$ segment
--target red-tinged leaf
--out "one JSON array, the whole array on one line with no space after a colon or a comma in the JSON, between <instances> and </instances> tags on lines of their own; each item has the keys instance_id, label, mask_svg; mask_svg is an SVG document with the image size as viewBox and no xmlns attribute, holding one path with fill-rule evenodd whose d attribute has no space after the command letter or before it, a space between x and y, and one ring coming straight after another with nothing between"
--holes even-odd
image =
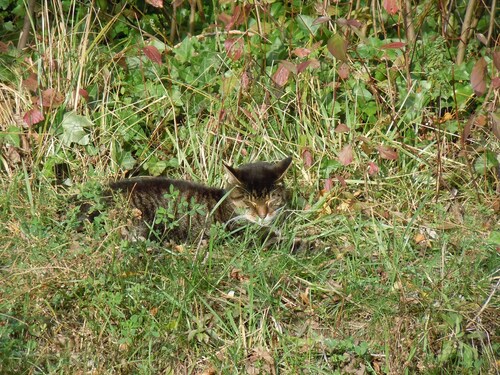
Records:
<instances>
[{"instance_id":1,"label":"red-tinged leaf","mask_svg":"<svg viewBox=\"0 0 500 375\"><path fill-rule=\"evenodd\" d=\"M321 16L313 21L312 26L320 24L327 22L331 19L329 16Z\"/></svg>"},{"instance_id":2,"label":"red-tinged leaf","mask_svg":"<svg viewBox=\"0 0 500 375\"><path fill-rule=\"evenodd\" d=\"M87 90L81 88L80 90L79 88L79 95L82 96L87 102L89 99L89 95Z\"/></svg>"},{"instance_id":3,"label":"red-tinged leaf","mask_svg":"<svg viewBox=\"0 0 500 375\"><path fill-rule=\"evenodd\" d=\"M146 0L146 4L147 3L151 5L156 8L163 8L163 0Z\"/></svg>"},{"instance_id":4,"label":"red-tinged leaf","mask_svg":"<svg viewBox=\"0 0 500 375\"><path fill-rule=\"evenodd\" d=\"M319 68L320 66L320 64L318 60L316 59L312 59L305 61L297 65L297 74L299 74L305 70L306 68L311 67L312 69Z\"/></svg>"},{"instance_id":5,"label":"red-tinged leaf","mask_svg":"<svg viewBox=\"0 0 500 375\"><path fill-rule=\"evenodd\" d=\"M43 114L40 110L39 108L34 108L26 112L26 113L23 117L24 122L29 126L31 126L40 122L44 120L44 118Z\"/></svg>"},{"instance_id":6,"label":"red-tinged leaf","mask_svg":"<svg viewBox=\"0 0 500 375\"><path fill-rule=\"evenodd\" d=\"M4 43L5 42L0 41L0 53L4 53L8 52L8 44Z\"/></svg>"},{"instance_id":7,"label":"red-tinged leaf","mask_svg":"<svg viewBox=\"0 0 500 375\"><path fill-rule=\"evenodd\" d=\"M294 54L298 57L300 58L307 57L311 52L312 51L306 48L297 48L292 51L293 55Z\"/></svg>"},{"instance_id":8,"label":"red-tinged leaf","mask_svg":"<svg viewBox=\"0 0 500 375\"><path fill-rule=\"evenodd\" d=\"M338 69L338 73L339 77L343 80L345 80L349 77L350 71L348 64L344 63L342 63Z\"/></svg>"},{"instance_id":9,"label":"red-tinged leaf","mask_svg":"<svg viewBox=\"0 0 500 375\"><path fill-rule=\"evenodd\" d=\"M395 15L398 11L399 9L398 4L398 0L384 0L383 3L383 8L391 15Z\"/></svg>"},{"instance_id":10,"label":"red-tinged leaf","mask_svg":"<svg viewBox=\"0 0 500 375\"><path fill-rule=\"evenodd\" d=\"M42 103L43 107L54 107L58 106L63 103L64 99L64 96L52 88L51 88L44 90L42 93Z\"/></svg>"},{"instance_id":11,"label":"red-tinged leaf","mask_svg":"<svg viewBox=\"0 0 500 375\"><path fill-rule=\"evenodd\" d=\"M476 116L472 115L467 122L464 127L462 131L461 140L462 145L465 145L471 133L472 126L474 122Z\"/></svg>"},{"instance_id":12,"label":"red-tinged leaf","mask_svg":"<svg viewBox=\"0 0 500 375\"><path fill-rule=\"evenodd\" d=\"M307 61L302 62L297 65L297 74L299 74L305 70L311 63L311 60L307 60Z\"/></svg>"},{"instance_id":13,"label":"red-tinged leaf","mask_svg":"<svg viewBox=\"0 0 500 375\"><path fill-rule=\"evenodd\" d=\"M242 74L240 81L241 88L245 91L248 90L250 83L250 78L247 72L245 70Z\"/></svg>"},{"instance_id":14,"label":"red-tinged leaf","mask_svg":"<svg viewBox=\"0 0 500 375\"><path fill-rule=\"evenodd\" d=\"M231 16L225 13L220 13L218 17L218 20L222 21L226 27L231 21Z\"/></svg>"},{"instance_id":15,"label":"red-tinged leaf","mask_svg":"<svg viewBox=\"0 0 500 375\"><path fill-rule=\"evenodd\" d=\"M243 40L241 39L226 39L224 43L224 45L227 55L234 61L236 61L240 59L243 53L244 47Z\"/></svg>"},{"instance_id":16,"label":"red-tinged leaf","mask_svg":"<svg viewBox=\"0 0 500 375\"><path fill-rule=\"evenodd\" d=\"M470 79L472 88L477 96L481 96L485 93L487 89L486 84L486 71L487 65L486 60L482 57L477 61L472 70Z\"/></svg>"},{"instance_id":17,"label":"red-tinged leaf","mask_svg":"<svg viewBox=\"0 0 500 375\"><path fill-rule=\"evenodd\" d=\"M251 7L248 5L243 7L239 5L236 5L234 9L233 13L229 22L226 26L225 29L227 31L231 30L234 27L236 27L240 25L245 22L247 17L248 11Z\"/></svg>"},{"instance_id":18,"label":"red-tinged leaf","mask_svg":"<svg viewBox=\"0 0 500 375\"><path fill-rule=\"evenodd\" d=\"M335 175L335 177L339 183L340 183L342 187L346 188L347 187L347 183L345 179L340 175Z\"/></svg>"},{"instance_id":19,"label":"red-tinged leaf","mask_svg":"<svg viewBox=\"0 0 500 375\"><path fill-rule=\"evenodd\" d=\"M350 129L347 125L343 123L339 123L339 124L335 129L334 131L337 133L346 133L350 131Z\"/></svg>"},{"instance_id":20,"label":"red-tinged leaf","mask_svg":"<svg viewBox=\"0 0 500 375\"><path fill-rule=\"evenodd\" d=\"M290 71L283 66L284 65L280 63L277 70L272 77L272 79L278 86L283 87L287 83L290 73Z\"/></svg>"},{"instance_id":21,"label":"red-tinged leaf","mask_svg":"<svg viewBox=\"0 0 500 375\"><path fill-rule=\"evenodd\" d=\"M492 131L495 136L500 140L500 116L496 113L491 113Z\"/></svg>"},{"instance_id":22,"label":"red-tinged leaf","mask_svg":"<svg viewBox=\"0 0 500 375\"><path fill-rule=\"evenodd\" d=\"M352 163L354 157L353 152L352 146L350 145L346 145L340 152L338 156L339 161L342 165L346 166Z\"/></svg>"},{"instance_id":23,"label":"red-tinged leaf","mask_svg":"<svg viewBox=\"0 0 500 375\"><path fill-rule=\"evenodd\" d=\"M297 69L296 65L291 62L284 60L283 60L279 63L282 65L290 72L296 74L297 74Z\"/></svg>"},{"instance_id":24,"label":"red-tinged leaf","mask_svg":"<svg viewBox=\"0 0 500 375\"><path fill-rule=\"evenodd\" d=\"M157 64L160 65L162 64L162 59L160 51L154 46L145 46L143 49L143 53L145 54L148 59Z\"/></svg>"},{"instance_id":25,"label":"red-tinged leaf","mask_svg":"<svg viewBox=\"0 0 500 375\"><path fill-rule=\"evenodd\" d=\"M500 88L500 77L494 77L491 82L493 89L496 89Z\"/></svg>"},{"instance_id":26,"label":"red-tinged leaf","mask_svg":"<svg viewBox=\"0 0 500 375\"><path fill-rule=\"evenodd\" d=\"M310 152L307 148L302 151L302 157L304 165L307 168L311 167L313 163L313 160L311 152Z\"/></svg>"},{"instance_id":27,"label":"red-tinged leaf","mask_svg":"<svg viewBox=\"0 0 500 375\"><path fill-rule=\"evenodd\" d=\"M364 24L355 19L347 19L347 24L352 27L358 28L358 29L362 27L363 25Z\"/></svg>"},{"instance_id":28,"label":"red-tinged leaf","mask_svg":"<svg viewBox=\"0 0 500 375\"><path fill-rule=\"evenodd\" d=\"M483 45L488 46L488 43L487 38L483 35L485 34L478 33L477 32L476 37Z\"/></svg>"},{"instance_id":29,"label":"red-tinged leaf","mask_svg":"<svg viewBox=\"0 0 500 375\"><path fill-rule=\"evenodd\" d=\"M406 43L402 42L393 42L385 44L380 47L382 49L401 49L405 47L406 45Z\"/></svg>"},{"instance_id":30,"label":"red-tinged leaf","mask_svg":"<svg viewBox=\"0 0 500 375\"><path fill-rule=\"evenodd\" d=\"M379 170L379 167L374 162L370 161L368 164L368 173L370 176L374 176L374 175L378 174Z\"/></svg>"},{"instance_id":31,"label":"red-tinged leaf","mask_svg":"<svg viewBox=\"0 0 500 375\"><path fill-rule=\"evenodd\" d=\"M493 52L493 61L495 66L498 71L500 71L500 51L495 51L497 52Z\"/></svg>"},{"instance_id":32,"label":"red-tinged leaf","mask_svg":"<svg viewBox=\"0 0 500 375\"><path fill-rule=\"evenodd\" d=\"M326 180L325 178L323 192L328 192L333 189L334 185L333 179L331 178L327 178Z\"/></svg>"},{"instance_id":33,"label":"red-tinged leaf","mask_svg":"<svg viewBox=\"0 0 500 375\"><path fill-rule=\"evenodd\" d=\"M29 77L27 79L23 80L22 85L32 92L36 92L38 88L38 83L37 74L35 73L31 73Z\"/></svg>"},{"instance_id":34,"label":"red-tinged leaf","mask_svg":"<svg viewBox=\"0 0 500 375\"><path fill-rule=\"evenodd\" d=\"M398 158L398 154L396 150L387 146L381 145L380 145L376 147L382 159L393 160L397 160Z\"/></svg>"},{"instance_id":35,"label":"red-tinged leaf","mask_svg":"<svg viewBox=\"0 0 500 375\"><path fill-rule=\"evenodd\" d=\"M113 57L113 61L124 69L127 69L127 64L125 54L122 52L118 52L120 53L116 53Z\"/></svg>"},{"instance_id":36,"label":"red-tinged leaf","mask_svg":"<svg viewBox=\"0 0 500 375\"><path fill-rule=\"evenodd\" d=\"M329 52L337 59L342 61L346 61L347 59L347 41L346 41L338 34L336 34L330 38L327 43L327 47Z\"/></svg>"}]
</instances>

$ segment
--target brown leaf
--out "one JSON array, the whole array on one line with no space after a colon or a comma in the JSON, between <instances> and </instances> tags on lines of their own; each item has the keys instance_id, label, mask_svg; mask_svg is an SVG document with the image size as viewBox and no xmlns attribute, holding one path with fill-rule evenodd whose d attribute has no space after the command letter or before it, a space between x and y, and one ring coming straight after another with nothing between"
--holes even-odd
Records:
<instances>
[{"instance_id":1,"label":"brown leaf","mask_svg":"<svg viewBox=\"0 0 500 375\"><path fill-rule=\"evenodd\" d=\"M236 5L233 11L233 13L230 20L228 24L226 24L225 30L228 31L232 29L234 27L236 27L245 22L247 17L248 11L251 8L248 5L243 7L239 5Z\"/></svg>"},{"instance_id":2,"label":"brown leaf","mask_svg":"<svg viewBox=\"0 0 500 375\"><path fill-rule=\"evenodd\" d=\"M154 46L150 45L152 46L146 46L143 48L143 52L147 57L148 59L157 64L160 65L162 64L162 60L160 51Z\"/></svg>"},{"instance_id":3,"label":"brown leaf","mask_svg":"<svg viewBox=\"0 0 500 375\"><path fill-rule=\"evenodd\" d=\"M87 90L80 88L79 91L79 95L82 96L87 102L89 99L89 95Z\"/></svg>"},{"instance_id":4,"label":"brown leaf","mask_svg":"<svg viewBox=\"0 0 500 375\"><path fill-rule=\"evenodd\" d=\"M352 27L358 28L358 29L362 27L363 25L364 24L356 19L347 19L347 24Z\"/></svg>"},{"instance_id":5,"label":"brown leaf","mask_svg":"<svg viewBox=\"0 0 500 375\"><path fill-rule=\"evenodd\" d=\"M497 89L500 88L500 77L495 77L493 78L492 78L491 82L493 89Z\"/></svg>"},{"instance_id":6,"label":"brown leaf","mask_svg":"<svg viewBox=\"0 0 500 375\"><path fill-rule=\"evenodd\" d=\"M386 11L391 15L395 15L398 11L399 9L397 0L384 0L383 2L383 6Z\"/></svg>"},{"instance_id":7,"label":"brown leaf","mask_svg":"<svg viewBox=\"0 0 500 375\"><path fill-rule=\"evenodd\" d=\"M282 63L280 63L277 70L272 77L272 79L277 85L281 87L285 86L288 80L290 72Z\"/></svg>"},{"instance_id":8,"label":"brown leaf","mask_svg":"<svg viewBox=\"0 0 500 375\"><path fill-rule=\"evenodd\" d=\"M250 85L250 79L249 75L245 70L242 74L240 81L241 88L245 91L248 90L248 89Z\"/></svg>"},{"instance_id":9,"label":"brown leaf","mask_svg":"<svg viewBox=\"0 0 500 375\"><path fill-rule=\"evenodd\" d=\"M461 138L461 142L463 148L464 146L467 141L469 137L471 132L472 126L474 122L475 115L471 115L471 116L465 125L462 131Z\"/></svg>"},{"instance_id":10,"label":"brown leaf","mask_svg":"<svg viewBox=\"0 0 500 375\"><path fill-rule=\"evenodd\" d=\"M4 53L8 52L8 44L4 43L5 42L0 41L0 53Z\"/></svg>"},{"instance_id":11,"label":"brown leaf","mask_svg":"<svg viewBox=\"0 0 500 375\"><path fill-rule=\"evenodd\" d=\"M492 130L493 134L500 140L500 115L496 113L491 113L490 116L491 116Z\"/></svg>"},{"instance_id":12,"label":"brown leaf","mask_svg":"<svg viewBox=\"0 0 500 375\"><path fill-rule=\"evenodd\" d=\"M23 116L23 118L24 122L29 126L31 126L40 122L44 120L44 118L43 114L40 110L39 108L34 108L30 110Z\"/></svg>"},{"instance_id":13,"label":"brown leaf","mask_svg":"<svg viewBox=\"0 0 500 375\"><path fill-rule=\"evenodd\" d=\"M487 63L483 56L477 61L472 70L470 79L472 88L477 96L482 96L486 91L486 80L485 82Z\"/></svg>"},{"instance_id":14,"label":"brown leaf","mask_svg":"<svg viewBox=\"0 0 500 375\"><path fill-rule=\"evenodd\" d=\"M37 74L35 73L31 73L27 79L23 80L22 85L32 92L36 92L38 88L38 83Z\"/></svg>"},{"instance_id":15,"label":"brown leaf","mask_svg":"<svg viewBox=\"0 0 500 375\"><path fill-rule=\"evenodd\" d=\"M304 149L302 152L302 157L304 165L307 168L311 167L313 163L313 160L311 152L307 149Z\"/></svg>"},{"instance_id":16,"label":"brown leaf","mask_svg":"<svg viewBox=\"0 0 500 375\"><path fill-rule=\"evenodd\" d=\"M340 183L342 187L346 188L347 187L347 183L344 177L340 175L335 175L335 177L339 183Z\"/></svg>"},{"instance_id":17,"label":"brown leaf","mask_svg":"<svg viewBox=\"0 0 500 375\"><path fill-rule=\"evenodd\" d=\"M349 76L350 70L348 64L344 63L342 63L338 69L338 74L341 79L346 80Z\"/></svg>"},{"instance_id":18,"label":"brown leaf","mask_svg":"<svg viewBox=\"0 0 500 375\"><path fill-rule=\"evenodd\" d=\"M279 63L281 64L290 72L296 74L297 74L297 68L295 64L291 62L284 60L283 60Z\"/></svg>"},{"instance_id":19,"label":"brown leaf","mask_svg":"<svg viewBox=\"0 0 500 375\"><path fill-rule=\"evenodd\" d=\"M59 92L52 88L50 88L43 91L41 99L42 99L42 103L43 107L55 107L61 105L64 100L64 96Z\"/></svg>"},{"instance_id":20,"label":"brown leaf","mask_svg":"<svg viewBox=\"0 0 500 375\"><path fill-rule=\"evenodd\" d=\"M340 152L338 156L339 161L342 165L346 166L352 163L354 157L353 152L352 146L350 145L346 145Z\"/></svg>"},{"instance_id":21,"label":"brown leaf","mask_svg":"<svg viewBox=\"0 0 500 375\"><path fill-rule=\"evenodd\" d=\"M334 131L337 133L346 133L350 131L350 129L347 125L343 123L339 123L339 124L335 129Z\"/></svg>"},{"instance_id":22,"label":"brown leaf","mask_svg":"<svg viewBox=\"0 0 500 375\"><path fill-rule=\"evenodd\" d=\"M293 55L294 53L297 57L301 58L306 57L311 53L311 50L306 48L297 48L292 51Z\"/></svg>"},{"instance_id":23,"label":"brown leaf","mask_svg":"<svg viewBox=\"0 0 500 375\"><path fill-rule=\"evenodd\" d=\"M498 71L500 71L500 51L496 51L494 52L493 53L493 61L495 66Z\"/></svg>"},{"instance_id":24,"label":"brown leaf","mask_svg":"<svg viewBox=\"0 0 500 375\"><path fill-rule=\"evenodd\" d=\"M234 61L236 61L240 59L243 53L243 49L244 45L242 39L226 39L224 43L224 45L227 55Z\"/></svg>"},{"instance_id":25,"label":"brown leaf","mask_svg":"<svg viewBox=\"0 0 500 375\"><path fill-rule=\"evenodd\" d=\"M314 69L315 68L319 68L320 66L320 64L318 60L316 59L311 59L306 61L305 61L298 64L297 67L297 74L299 74L303 71L309 66Z\"/></svg>"},{"instance_id":26,"label":"brown leaf","mask_svg":"<svg viewBox=\"0 0 500 375\"><path fill-rule=\"evenodd\" d=\"M382 159L393 160L397 160L398 158L398 154L396 150L387 146L381 145L380 145L376 147Z\"/></svg>"},{"instance_id":27,"label":"brown leaf","mask_svg":"<svg viewBox=\"0 0 500 375\"><path fill-rule=\"evenodd\" d=\"M331 19L329 16L321 16L313 21L312 25L316 25L321 24L327 22Z\"/></svg>"},{"instance_id":28,"label":"brown leaf","mask_svg":"<svg viewBox=\"0 0 500 375\"><path fill-rule=\"evenodd\" d=\"M147 3L151 5L156 8L163 8L163 0L146 0L146 4Z\"/></svg>"},{"instance_id":29,"label":"brown leaf","mask_svg":"<svg viewBox=\"0 0 500 375\"><path fill-rule=\"evenodd\" d=\"M328 192L333 189L334 185L333 179L330 177L326 179L325 178L323 192Z\"/></svg>"},{"instance_id":30,"label":"brown leaf","mask_svg":"<svg viewBox=\"0 0 500 375\"><path fill-rule=\"evenodd\" d=\"M371 161L368 164L368 173L370 176L374 176L374 175L378 174L379 170L379 169L378 165Z\"/></svg>"},{"instance_id":31,"label":"brown leaf","mask_svg":"<svg viewBox=\"0 0 500 375\"><path fill-rule=\"evenodd\" d=\"M391 42L393 43L388 43L381 46L380 48L383 49L401 49L405 47L406 45L406 43L402 42Z\"/></svg>"},{"instance_id":32,"label":"brown leaf","mask_svg":"<svg viewBox=\"0 0 500 375\"><path fill-rule=\"evenodd\" d=\"M334 34L328 41L327 44L327 48L330 53L337 59L343 61L347 61L347 42L343 37L338 34Z\"/></svg>"},{"instance_id":33,"label":"brown leaf","mask_svg":"<svg viewBox=\"0 0 500 375\"><path fill-rule=\"evenodd\" d=\"M225 13L222 13L218 15L218 20L222 21L226 27L231 21L231 15L229 15Z\"/></svg>"}]
</instances>

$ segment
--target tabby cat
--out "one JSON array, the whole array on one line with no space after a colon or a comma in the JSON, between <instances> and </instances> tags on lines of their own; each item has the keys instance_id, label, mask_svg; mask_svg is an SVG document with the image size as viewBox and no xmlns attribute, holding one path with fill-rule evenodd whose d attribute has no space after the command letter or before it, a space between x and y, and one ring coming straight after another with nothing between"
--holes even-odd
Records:
<instances>
[{"instance_id":1,"label":"tabby cat","mask_svg":"<svg viewBox=\"0 0 500 375\"><path fill-rule=\"evenodd\" d=\"M225 189L216 188L182 180L174 180L161 177L144 177L124 179L109 184L109 189L105 195L108 200L118 191L122 193L133 212L133 223L135 236L146 237L151 233L156 233L160 238L175 241L191 241L207 234L211 224L217 222L224 224L230 230L237 227L238 221L249 221L264 227L269 226L287 203L289 196L283 182L284 175L290 166L292 159L289 157L276 163L260 162L242 165L237 168L225 165L227 180Z\"/></svg>"}]
</instances>

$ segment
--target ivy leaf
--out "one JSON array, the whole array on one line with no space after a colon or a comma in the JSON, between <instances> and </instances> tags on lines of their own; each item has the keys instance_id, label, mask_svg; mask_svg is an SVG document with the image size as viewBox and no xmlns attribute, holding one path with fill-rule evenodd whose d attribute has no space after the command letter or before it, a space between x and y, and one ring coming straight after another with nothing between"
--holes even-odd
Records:
<instances>
[{"instance_id":1,"label":"ivy leaf","mask_svg":"<svg viewBox=\"0 0 500 375\"><path fill-rule=\"evenodd\" d=\"M83 116L79 115L74 112L67 112L64 116L61 125L63 129L62 141L65 146L69 146L73 143L76 143L80 145L89 145L90 137L85 128L90 128L93 124L89 119Z\"/></svg>"},{"instance_id":2,"label":"ivy leaf","mask_svg":"<svg viewBox=\"0 0 500 375\"><path fill-rule=\"evenodd\" d=\"M486 82L485 80L487 63L483 56L477 61L472 70L470 79L472 88L473 88L474 92L477 96L481 96L486 93Z\"/></svg>"},{"instance_id":3,"label":"ivy leaf","mask_svg":"<svg viewBox=\"0 0 500 375\"><path fill-rule=\"evenodd\" d=\"M346 61L347 59L347 41L346 41L338 34L336 34L330 38L327 43L327 47L329 52L337 59L342 61Z\"/></svg>"}]
</instances>

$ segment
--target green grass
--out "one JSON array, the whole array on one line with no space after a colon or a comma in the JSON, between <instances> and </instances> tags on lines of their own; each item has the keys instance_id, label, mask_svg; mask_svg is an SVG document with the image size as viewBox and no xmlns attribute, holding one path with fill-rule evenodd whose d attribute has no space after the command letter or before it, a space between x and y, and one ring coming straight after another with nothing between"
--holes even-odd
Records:
<instances>
[{"instance_id":1,"label":"green grass","mask_svg":"<svg viewBox=\"0 0 500 375\"><path fill-rule=\"evenodd\" d=\"M393 70L394 89L399 96L379 89L390 81L380 79L377 98L371 95L363 74L388 60L351 61L348 81L337 78L337 63L324 48L314 53L322 67L297 74L281 89L271 79L276 63L259 66L273 50L262 38L248 37L247 54L240 62L228 59L223 48L224 34L186 40L167 51L164 66L155 65L141 54L145 36L138 31L122 44L103 38L115 19L96 27L84 12L75 16L75 28L61 29L63 24L44 24L30 50L33 64L16 55L16 64L2 66L12 79L0 86L5 105L0 108L1 128L0 225L0 372L7 374L74 374L82 373L185 374L239 373L302 374L363 373L380 374L427 374L498 373L499 336L498 291L499 209L498 178L486 151L498 155L498 144L485 127L473 127L468 147L460 147L463 123L453 119L433 127L425 126L425 110L440 118L433 92L425 90L434 80L412 71L414 86L406 87L406 74ZM106 181L135 173L185 178L221 187L224 162L238 164L254 160L277 160L289 154L294 159L285 181L293 192L293 213L281 229L286 240L267 250L256 239L256 230L250 226L242 236L231 237L217 226L208 241L198 244L162 244L152 241L129 242L120 234L124 222L111 213L79 233L75 194L93 201ZM32 98L47 88L56 88L64 96L64 105L44 109L45 120L28 128L19 120L31 106ZM40 88L32 94L22 84L27 67L38 73ZM91 122L79 129L64 127L64 115L71 111ZM312 36L298 28L286 48L310 45ZM337 156L346 145L354 147L353 163L343 166ZM308 240L315 247L294 253L290 249L295 236ZM65 162L70 172L59 185L55 165ZM398 152L395 160L385 159L377 149L381 144ZM241 73L248 71L253 81L247 91L240 88ZM89 102L73 95L77 87L89 90ZM374 46L360 46L360 54L378 54ZM372 177L366 170L371 160L381 169ZM333 131L341 121L351 129L346 134ZM120 65L115 53L123 53L127 59L127 70ZM455 101L451 107L467 117L467 109ZM417 50L414 61L424 65L426 56ZM470 72L471 65L463 65L456 70ZM48 56L59 61L54 69ZM442 82L443 99L449 92ZM433 75L444 81L445 72Z\"/></svg>"}]
</instances>

